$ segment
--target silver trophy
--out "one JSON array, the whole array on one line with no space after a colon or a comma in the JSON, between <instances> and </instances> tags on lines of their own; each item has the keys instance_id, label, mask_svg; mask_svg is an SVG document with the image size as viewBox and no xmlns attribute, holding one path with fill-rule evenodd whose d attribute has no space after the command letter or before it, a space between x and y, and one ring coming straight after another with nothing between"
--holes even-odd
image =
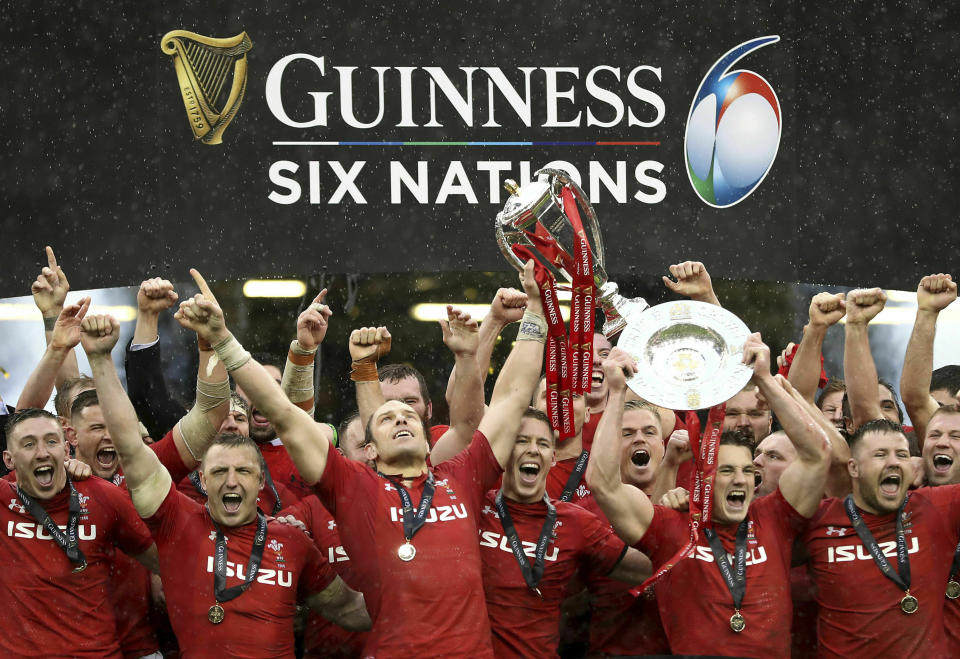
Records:
<instances>
[{"instance_id":1,"label":"silver trophy","mask_svg":"<svg viewBox=\"0 0 960 659\"><path fill-rule=\"evenodd\" d=\"M533 229L537 222L555 239L558 249L572 258L574 239L574 231L563 209L560 195L564 185L570 189L580 210L584 229L593 256L594 278L597 289L597 301L606 316L602 331L605 336L612 337L624 330L628 322L650 306L643 298L626 298L620 294L617 284L609 281L604 268L604 254L603 241L596 215L579 185L563 170L545 168L535 172L536 180L520 188L515 181L507 179L505 187L510 194L502 211L496 215L495 227L498 244L505 257L518 271L522 271L524 263L512 250L512 245L522 245L533 251L538 249L523 231ZM572 281L574 275L546 256L538 260L550 269L556 280Z\"/></svg>"},{"instance_id":2,"label":"silver trophy","mask_svg":"<svg viewBox=\"0 0 960 659\"><path fill-rule=\"evenodd\" d=\"M749 381L753 370L741 363L744 342L749 335L749 329L737 316L715 305L691 301L669 302L652 307L642 298L624 298L614 282L609 281L604 266L603 240L596 215L583 191L564 170L542 169L535 173L536 180L520 188L513 180L507 180L505 186L510 195L495 221L497 241L506 259L518 270L523 270L523 262L512 250L513 245L522 245L539 255L539 261L548 268L557 280L573 281L573 274L541 252L525 232L534 230L538 223L556 242L556 248L568 256L573 253L574 230L563 210L560 194L565 186L569 188L579 208L584 229L593 257L597 299L605 314L604 335L610 337L620 334L617 345L635 359L640 370L627 383L640 397L665 408L679 410L711 407L732 397Z\"/></svg>"}]
</instances>

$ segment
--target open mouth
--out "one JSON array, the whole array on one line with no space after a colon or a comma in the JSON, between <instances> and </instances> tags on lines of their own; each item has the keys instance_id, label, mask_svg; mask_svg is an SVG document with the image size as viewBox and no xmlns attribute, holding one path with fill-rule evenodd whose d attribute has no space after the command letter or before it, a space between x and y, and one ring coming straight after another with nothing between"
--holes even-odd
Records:
<instances>
[{"instance_id":1,"label":"open mouth","mask_svg":"<svg viewBox=\"0 0 960 659\"><path fill-rule=\"evenodd\" d=\"M34 476L38 484L42 487L48 487L53 484L54 476L54 468L51 466L41 466L34 470Z\"/></svg>"},{"instance_id":2,"label":"open mouth","mask_svg":"<svg viewBox=\"0 0 960 659\"><path fill-rule=\"evenodd\" d=\"M648 451L644 449L638 449L631 454L631 463L639 467L644 467L648 465L650 461L650 455Z\"/></svg>"},{"instance_id":3,"label":"open mouth","mask_svg":"<svg viewBox=\"0 0 960 659\"><path fill-rule=\"evenodd\" d=\"M726 500L728 508L735 510L741 510L745 507L746 492L742 490L732 490L727 494Z\"/></svg>"},{"instance_id":4,"label":"open mouth","mask_svg":"<svg viewBox=\"0 0 960 659\"><path fill-rule=\"evenodd\" d=\"M952 457L944 454L935 454L933 457L933 466L936 473L944 474L948 472L952 466L954 461Z\"/></svg>"},{"instance_id":5,"label":"open mouth","mask_svg":"<svg viewBox=\"0 0 960 659\"><path fill-rule=\"evenodd\" d=\"M883 478L880 483L880 489L883 494L890 496L894 496L898 494L901 486L902 478L900 474L892 473Z\"/></svg>"},{"instance_id":6,"label":"open mouth","mask_svg":"<svg viewBox=\"0 0 960 659\"><path fill-rule=\"evenodd\" d=\"M755 490L759 489L763 481L763 475L759 470L754 473L755 486Z\"/></svg>"},{"instance_id":7,"label":"open mouth","mask_svg":"<svg viewBox=\"0 0 960 659\"><path fill-rule=\"evenodd\" d=\"M538 464L533 462L524 462L519 465L518 469L521 482L528 485L534 484L536 482L542 467Z\"/></svg>"},{"instance_id":8,"label":"open mouth","mask_svg":"<svg viewBox=\"0 0 960 659\"><path fill-rule=\"evenodd\" d=\"M398 430L393 436L393 440L399 440L403 439L412 438L413 434L408 430Z\"/></svg>"},{"instance_id":9,"label":"open mouth","mask_svg":"<svg viewBox=\"0 0 960 659\"><path fill-rule=\"evenodd\" d=\"M252 421L259 426L266 426L270 423L268 419L263 415L258 412L254 412L251 416Z\"/></svg>"},{"instance_id":10,"label":"open mouth","mask_svg":"<svg viewBox=\"0 0 960 659\"><path fill-rule=\"evenodd\" d=\"M602 370L593 370L592 372L591 383L593 388L597 388L601 387L604 381L604 375Z\"/></svg>"},{"instance_id":11,"label":"open mouth","mask_svg":"<svg viewBox=\"0 0 960 659\"><path fill-rule=\"evenodd\" d=\"M115 448L111 446L107 446L100 449L96 454L96 458L99 468L103 470L110 470L115 468L117 463L118 457Z\"/></svg>"},{"instance_id":12,"label":"open mouth","mask_svg":"<svg viewBox=\"0 0 960 659\"><path fill-rule=\"evenodd\" d=\"M242 498L240 494L234 493L227 493L222 496L222 501L224 508L227 513L237 513L242 502Z\"/></svg>"}]
</instances>

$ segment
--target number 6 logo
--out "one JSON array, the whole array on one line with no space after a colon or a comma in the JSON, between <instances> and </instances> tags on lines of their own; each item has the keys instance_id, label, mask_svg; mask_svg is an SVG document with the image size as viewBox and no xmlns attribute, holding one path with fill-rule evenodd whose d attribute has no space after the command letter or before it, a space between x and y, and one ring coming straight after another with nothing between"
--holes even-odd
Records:
<instances>
[{"instance_id":1,"label":"number 6 logo","mask_svg":"<svg viewBox=\"0 0 960 659\"><path fill-rule=\"evenodd\" d=\"M695 191L706 204L716 208L725 208L735 205L751 194L765 178L775 160L781 135L781 113L778 98L769 83L756 73L745 70L729 70L738 61L756 49L779 41L779 36L766 36L740 44L723 55L708 71L696 93L687 120L684 147L688 176Z\"/></svg>"}]
</instances>

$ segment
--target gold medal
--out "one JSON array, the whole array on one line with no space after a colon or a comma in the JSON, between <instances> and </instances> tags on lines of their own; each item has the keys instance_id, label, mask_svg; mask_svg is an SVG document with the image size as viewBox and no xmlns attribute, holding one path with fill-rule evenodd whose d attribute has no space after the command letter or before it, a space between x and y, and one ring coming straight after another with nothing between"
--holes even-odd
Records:
<instances>
[{"instance_id":1,"label":"gold medal","mask_svg":"<svg viewBox=\"0 0 960 659\"><path fill-rule=\"evenodd\" d=\"M416 554L416 548L410 542L406 542L398 548L398 554L399 558L403 561L408 562L413 560Z\"/></svg>"},{"instance_id":2,"label":"gold medal","mask_svg":"<svg viewBox=\"0 0 960 659\"><path fill-rule=\"evenodd\" d=\"M85 560L83 562L73 568L72 573L75 574L82 572L87 568L87 564Z\"/></svg>"},{"instance_id":3,"label":"gold medal","mask_svg":"<svg viewBox=\"0 0 960 659\"><path fill-rule=\"evenodd\" d=\"M742 632L745 628L745 620L741 613L737 610L730 618L730 626L733 631L737 633Z\"/></svg>"},{"instance_id":4,"label":"gold medal","mask_svg":"<svg viewBox=\"0 0 960 659\"><path fill-rule=\"evenodd\" d=\"M913 614L918 610L919 604L917 598L913 596L907 590L907 592L900 602L900 607L905 614Z\"/></svg>"},{"instance_id":5,"label":"gold medal","mask_svg":"<svg viewBox=\"0 0 960 659\"><path fill-rule=\"evenodd\" d=\"M223 607L218 603L210 607L208 611L208 619L210 623L215 624L219 624L223 621L225 614Z\"/></svg>"},{"instance_id":6,"label":"gold medal","mask_svg":"<svg viewBox=\"0 0 960 659\"><path fill-rule=\"evenodd\" d=\"M952 600L960 597L960 583L952 579L947 583L946 594L947 598Z\"/></svg>"}]
</instances>

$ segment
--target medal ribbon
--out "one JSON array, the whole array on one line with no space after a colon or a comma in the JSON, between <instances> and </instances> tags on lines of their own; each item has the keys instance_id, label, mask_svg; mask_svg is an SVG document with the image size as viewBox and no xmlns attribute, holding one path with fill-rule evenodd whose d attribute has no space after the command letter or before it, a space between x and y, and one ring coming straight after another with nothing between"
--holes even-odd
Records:
<instances>
[{"instance_id":1,"label":"medal ribbon","mask_svg":"<svg viewBox=\"0 0 960 659\"><path fill-rule=\"evenodd\" d=\"M630 591L635 595L655 586L679 561L691 555L698 542L700 527L711 523L713 482L715 478L718 447L725 411L725 402L710 409L708 416L706 437L700 436L698 420L696 424L687 424L690 442L695 461L695 481L689 504L690 538L687 544L677 552L666 562L645 582ZM692 418L687 414L688 421Z\"/></svg>"},{"instance_id":2,"label":"medal ribbon","mask_svg":"<svg viewBox=\"0 0 960 659\"><path fill-rule=\"evenodd\" d=\"M718 536L712 527L704 527L704 533L710 544L719 571L733 598L734 608L739 612L745 594L746 584L746 539L749 521L745 518L739 525L735 537L735 546L732 564L727 555Z\"/></svg>"},{"instance_id":3,"label":"medal ribbon","mask_svg":"<svg viewBox=\"0 0 960 659\"><path fill-rule=\"evenodd\" d=\"M547 413L553 429L558 432L558 442L562 442L575 435L571 389L572 385L567 336L557 299L553 276L534 256L530 249L514 245L514 251L522 258L534 258L535 266L535 274L548 327L548 336L546 344L546 393Z\"/></svg>"},{"instance_id":4,"label":"medal ribbon","mask_svg":"<svg viewBox=\"0 0 960 659\"><path fill-rule=\"evenodd\" d=\"M215 558L214 565L214 595L217 603L225 603L239 596L249 588L257 577L263 554L267 533L267 524L265 516L261 511L257 510L257 526L251 553L248 561L244 583L226 588L226 566L227 550L226 541L220 526L214 521L216 532Z\"/></svg>"},{"instance_id":5,"label":"medal ribbon","mask_svg":"<svg viewBox=\"0 0 960 659\"><path fill-rule=\"evenodd\" d=\"M419 505L414 513L412 500L408 492L403 486L399 479L384 474L378 471L379 475L391 482L397 490L403 507L403 523L405 540L409 543L425 522L431 506L435 490L433 472L428 472Z\"/></svg>"},{"instance_id":6,"label":"medal ribbon","mask_svg":"<svg viewBox=\"0 0 960 659\"><path fill-rule=\"evenodd\" d=\"M909 499L909 492L897 512L896 518L897 570L895 570L879 548L878 544L859 513L851 495L846 496L843 503L846 513L862 542L883 574L905 592L909 590L911 582L911 577L908 552L906 544L902 518L903 511Z\"/></svg>"},{"instance_id":7,"label":"medal ribbon","mask_svg":"<svg viewBox=\"0 0 960 659\"><path fill-rule=\"evenodd\" d=\"M595 284L593 276L592 253L584 230L577 203L570 188L565 186L561 194L564 212L573 228L575 237L574 250L574 269L572 283L570 346L572 360L572 394L584 394L590 392L592 371L594 320L594 288Z\"/></svg>"},{"instance_id":8,"label":"medal ribbon","mask_svg":"<svg viewBox=\"0 0 960 659\"><path fill-rule=\"evenodd\" d=\"M53 522L46 510L17 485L17 496L32 517L43 526L66 555L68 559L80 569L86 567L85 557L78 545L78 526L80 511L79 495L68 475L65 483L69 489L68 521L66 531L61 530L58 525Z\"/></svg>"},{"instance_id":9,"label":"medal ribbon","mask_svg":"<svg viewBox=\"0 0 960 659\"><path fill-rule=\"evenodd\" d=\"M537 588L543 574L545 565L545 553L552 540L552 532L557 516L556 508L550 501L548 496L544 494L543 501L547 508L547 514L539 537L536 546L534 557L534 563L532 567L525 553L503 498L502 490L499 490L495 498L495 504L499 518L516 560L519 565L525 581L529 588L540 594Z\"/></svg>"},{"instance_id":10,"label":"medal ribbon","mask_svg":"<svg viewBox=\"0 0 960 659\"><path fill-rule=\"evenodd\" d=\"M589 456L589 451L583 449L565 485L560 497L560 501L570 502L573 492L581 481L587 465Z\"/></svg>"},{"instance_id":11,"label":"medal ribbon","mask_svg":"<svg viewBox=\"0 0 960 659\"><path fill-rule=\"evenodd\" d=\"M265 480L267 485L274 497L275 502L272 510L270 514L274 516L281 510L282 506L279 494L268 468L267 469L265 464ZM189 474L189 479L198 493L207 498L207 493L203 487L197 469Z\"/></svg>"},{"instance_id":12,"label":"medal ribbon","mask_svg":"<svg viewBox=\"0 0 960 659\"><path fill-rule=\"evenodd\" d=\"M951 571L951 578L952 578L960 573L960 543L958 543L955 552L953 559Z\"/></svg>"}]
</instances>

